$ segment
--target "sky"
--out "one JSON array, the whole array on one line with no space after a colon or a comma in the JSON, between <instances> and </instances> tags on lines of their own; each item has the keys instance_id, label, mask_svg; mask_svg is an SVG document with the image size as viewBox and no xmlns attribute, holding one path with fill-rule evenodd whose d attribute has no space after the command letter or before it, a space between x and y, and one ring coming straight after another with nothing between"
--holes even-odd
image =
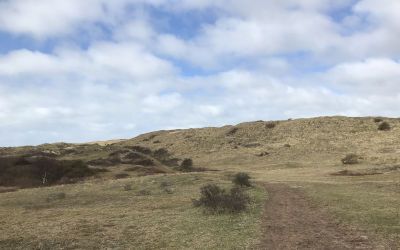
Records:
<instances>
[{"instance_id":1,"label":"sky","mask_svg":"<svg viewBox=\"0 0 400 250\"><path fill-rule=\"evenodd\" d=\"M354 116L400 116L400 0L390 0L161 0L0 0L0 146L34 145L53 142L82 142L131 137L154 130L225 125L248 121L339 115Z\"/></svg>"}]
</instances>

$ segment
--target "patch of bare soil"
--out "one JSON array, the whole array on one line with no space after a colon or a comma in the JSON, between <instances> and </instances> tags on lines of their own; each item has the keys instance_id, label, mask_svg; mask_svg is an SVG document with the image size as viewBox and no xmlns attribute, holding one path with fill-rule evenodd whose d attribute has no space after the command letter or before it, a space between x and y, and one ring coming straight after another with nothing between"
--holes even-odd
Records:
<instances>
[{"instance_id":1,"label":"patch of bare soil","mask_svg":"<svg viewBox=\"0 0 400 250\"><path fill-rule=\"evenodd\" d=\"M334 250L341 249L390 249L380 245L364 233L360 231L338 223L325 211L315 205L307 198L302 190L298 188L292 188L283 184L266 184L266 188L269 194L269 198L266 203L263 221L263 236L260 249L330 249Z\"/></svg>"}]
</instances>

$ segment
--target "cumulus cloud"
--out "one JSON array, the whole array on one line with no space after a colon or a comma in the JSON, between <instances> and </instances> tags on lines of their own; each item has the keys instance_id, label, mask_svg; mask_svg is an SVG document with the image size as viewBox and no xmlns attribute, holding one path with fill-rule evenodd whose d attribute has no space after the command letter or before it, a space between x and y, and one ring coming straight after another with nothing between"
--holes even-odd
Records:
<instances>
[{"instance_id":1,"label":"cumulus cloud","mask_svg":"<svg viewBox=\"0 0 400 250\"><path fill-rule=\"evenodd\" d=\"M323 115L379 115L398 116L397 104L400 100L400 52L398 2L393 0L383 0L384 4L369 0L292 0L274 1L256 0L248 2L233 0L118 0L114 1L96 0L81 1L41 0L8 0L0 2L0 27L2 43L13 43L12 49L1 52L0 60L0 145L18 145L60 141L85 141L115 138L128 138L141 133L158 129L212 126L236 123L247 120L296 118ZM38 42L42 46L26 45L25 40Z\"/></svg>"}]
</instances>

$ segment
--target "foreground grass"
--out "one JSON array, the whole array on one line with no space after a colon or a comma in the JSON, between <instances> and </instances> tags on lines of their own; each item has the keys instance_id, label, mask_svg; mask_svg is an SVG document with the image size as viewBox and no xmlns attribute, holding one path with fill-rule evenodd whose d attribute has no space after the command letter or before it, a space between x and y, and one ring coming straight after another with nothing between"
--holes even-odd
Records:
<instances>
[{"instance_id":1,"label":"foreground grass","mask_svg":"<svg viewBox=\"0 0 400 250\"><path fill-rule=\"evenodd\" d=\"M340 185L332 184L312 184L313 188L309 189L309 193L315 198L330 206L328 207L342 218L343 218L347 221L357 222L359 224L363 224L373 228L378 231L388 234L400 234L400 200L395 198L395 190L396 186L392 184L378 184L379 188L374 188L374 184L366 184L362 185L358 184L344 184Z\"/></svg>"},{"instance_id":2,"label":"foreground grass","mask_svg":"<svg viewBox=\"0 0 400 250\"><path fill-rule=\"evenodd\" d=\"M260 230L259 226L265 194L261 187L252 188L248 191L253 201L248 211L237 215L224 214L220 215L205 214L201 209L192 207L191 199L198 197L200 187L207 183L216 183L226 186L230 185L229 180L220 174L203 174L187 174L163 176L152 176L109 181L103 181L47 188L21 190L17 192L0 194L0 249L52 249L56 248L69 249L102 249L107 248L120 249L239 249L250 248L256 244L259 237ZM48 196L61 191L66 194L66 198L47 201ZM159 185L163 182L168 184L169 194ZM131 185L131 190L125 190L125 185Z\"/></svg>"},{"instance_id":3,"label":"foreground grass","mask_svg":"<svg viewBox=\"0 0 400 250\"><path fill-rule=\"evenodd\" d=\"M346 223L356 225L374 232L389 241L392 241L400 245L400 182L379 180L382 177L352 178L347 177L348 182L333 183L313 183L303 184L312 198L321 204L324 205L338 218Z\"/></svg>"}]
</instances>

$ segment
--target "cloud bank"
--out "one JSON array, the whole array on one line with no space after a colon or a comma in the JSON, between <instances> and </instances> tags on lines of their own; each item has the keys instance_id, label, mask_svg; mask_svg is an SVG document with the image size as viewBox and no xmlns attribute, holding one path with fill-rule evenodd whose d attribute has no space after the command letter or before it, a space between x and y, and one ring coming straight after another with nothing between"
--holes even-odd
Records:
<instances>
[{"instance_id":1,"label":"cloud bank","mask_svg":"<svg viewBox=\"0 0 400 250\"><path fill-rule=\"evenodd\" d=\"M0 3L0 146L22 145L61 141L78 142L116 138L129 138L143 132L161 129L214 126L250 120L282 119L326 115L374 115L399 116L400 88L400 38L397 34L400 27L400 3L395 0L374 1L370 0L285 0L281 1L193 0L117 0L113 1L97 0L78 1L48 0L7 0Z\"/></svg>"}]
</instances>

